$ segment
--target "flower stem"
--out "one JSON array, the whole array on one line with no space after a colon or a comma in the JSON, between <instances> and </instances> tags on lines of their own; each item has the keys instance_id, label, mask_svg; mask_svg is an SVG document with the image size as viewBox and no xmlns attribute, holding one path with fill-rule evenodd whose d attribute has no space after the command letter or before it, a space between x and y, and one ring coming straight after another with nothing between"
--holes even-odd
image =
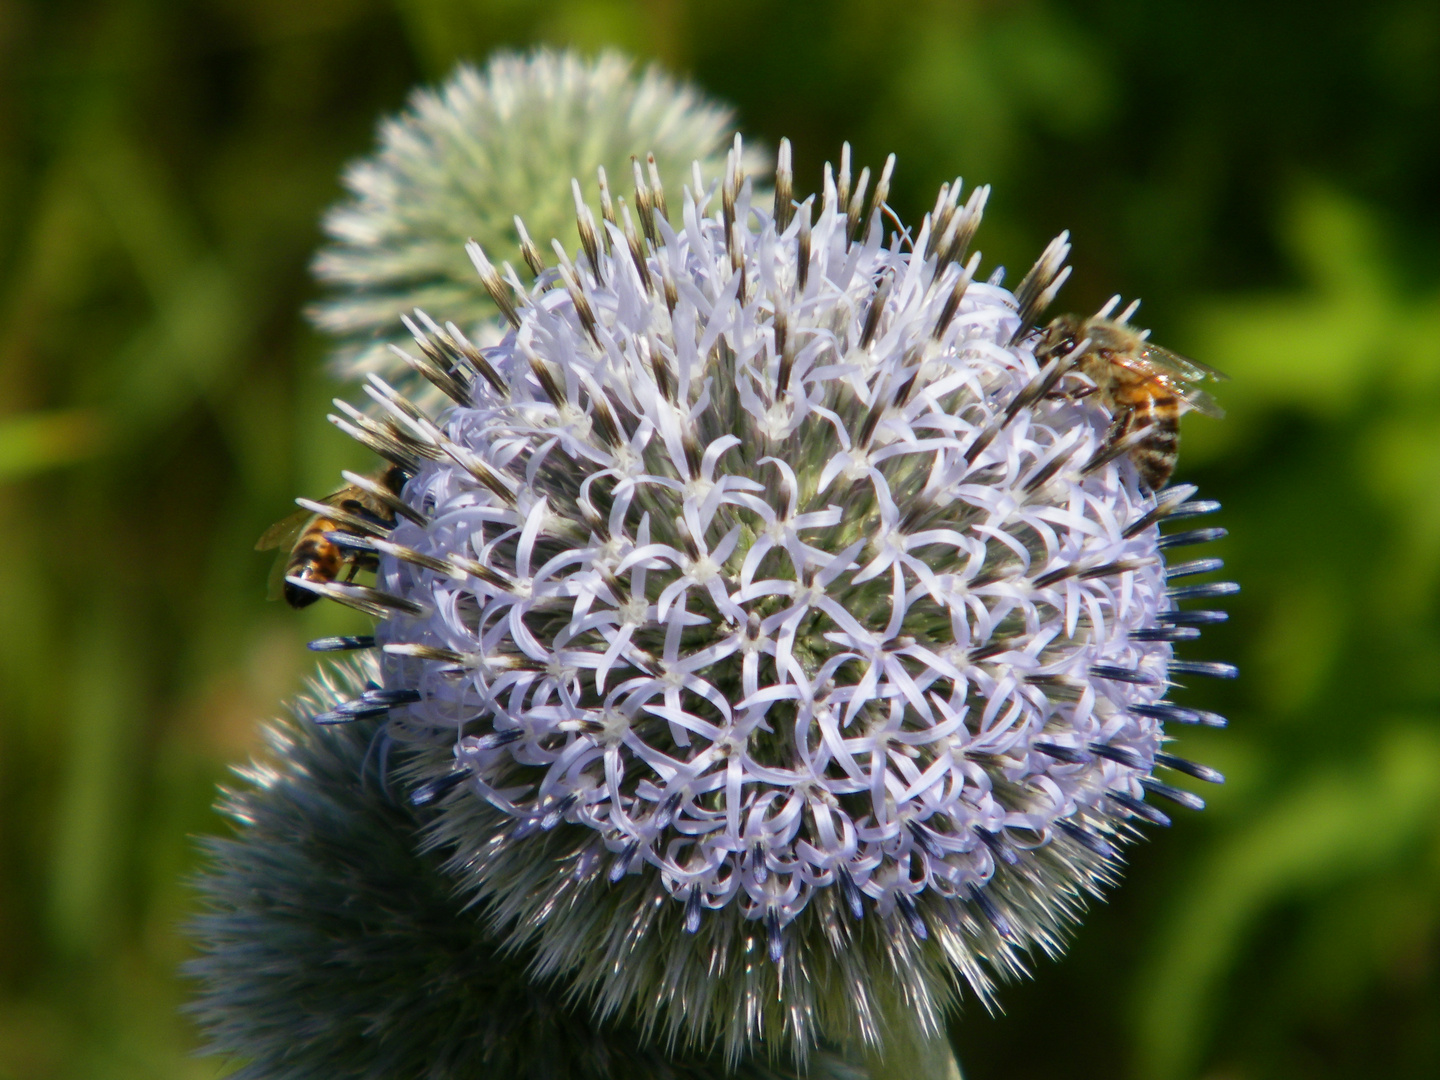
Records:
<instances>
[{"instance_id":1,"label":"flower stem","mask_svg":"<svg viewBox=\"0 0 1440 1080\"><path fill-rule=\"evenodd\" d=\"M867 1055L866 1066L872 1080L963 1080L956 1056L947 1038L940 1036L921 1043L892 1047L880 1054Z\"/></svg>"}]
</instances>

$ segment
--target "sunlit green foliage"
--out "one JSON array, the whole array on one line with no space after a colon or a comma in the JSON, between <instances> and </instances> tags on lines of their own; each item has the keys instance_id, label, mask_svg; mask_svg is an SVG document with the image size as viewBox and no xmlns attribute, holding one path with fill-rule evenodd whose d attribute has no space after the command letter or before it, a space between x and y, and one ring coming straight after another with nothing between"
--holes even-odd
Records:
<instances>
[{"instance_id":1,"label":"sunlit green foliage","mask_svg":"<svg viewBox=\"0 0 1440 1080\"><path fill-rule=\"evenodd\" d=\"M1045 1075L1110 1078L1431 1076L1440 1071L1440 268L1436 268L1440 18L1428 2L1139 4L1132 0L890 3L452 0L30 1L0 9L0 599L0 1078L213 1077L221 1065L189 1057L196 1037L177 1012L193 835L224 828L209 806L225 765L257 748L256 721L300 685L304 638L353 626L321 604L300 616L264 602L267 559L249 548L295 493L328 491L354 451L324 423L326 349L298 314L317 295L305 270L344 163L372 149L375 120L460 59L533 42L620 47L667 64L738 107L742 129L772 146L789 134L805 179L849 137L862 164L899 154L893 202L915 221L943 178L996 185L981 242L988 264L1018 265L1062 226L1075 230L1077 272L1061 303L1086 311L1113 291L1142 296L1157 340L1230 372L1224 422L1188 419L1179 474L1225 502L1223 554L1245 591L1201 654L1241 664L1238 684L1182 693L1233 718L1230 731L1186 733L1181 750L1230 774L1207 812L1136 852L1127 884L1087 921L1070 956L1002 994L1009 1015L993 1021L973 1002L953 1028L969 1080Z\"/></svg>"}]
</instances>

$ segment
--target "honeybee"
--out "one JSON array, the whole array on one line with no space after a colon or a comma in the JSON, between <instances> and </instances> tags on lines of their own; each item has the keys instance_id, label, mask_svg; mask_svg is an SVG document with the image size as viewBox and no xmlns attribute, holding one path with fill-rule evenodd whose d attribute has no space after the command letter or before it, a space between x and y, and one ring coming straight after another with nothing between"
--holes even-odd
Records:
<instances>
[{"instance_id":1,"label":"honeybee","mask_svg":"<svg viewBox=\"0 0 1440 1080\"><path fill-rule=\"evenodd\" d=\"M281 595L292 608L301 609L316 601L320 595L283 578L296 577L324 584L333 583L348 564L350 581L361 569L374 569L375 557L359 550L342 548L324 535L332 531L355 531L355 518L370 532L384 531L395 525L397 504L407 473L400 466L392 465L366 477L352 476L352 482L316 502L335 509L334 517L303 508L270 526L255 544L256 551L290 547L288 557L278 561L271 583L271 599Z\"/></svg>"},{"instance_id":2,"label":"honeybee","mask_svg":"<svg viewBox=\"0 0 1440 1080\"><path fill-rule=\"evenodd\" d=\"M1106 440L1111 447L1131 433L1148 427L1148 431L1128 452L1143 482L1153 491L1162 488L1172 475L1178 456L1180 415L1190 409L1211 417L1223 417L1224 411L1210 395L1191 385L1206 379L1221 380L1229 378L1215 369L1154 344L1123 321L1062 314L1044 329L1034 354L1041 363L1066 355L1088 336L1092 343L1076 361L1075 370L1094 385L1070 396L1095 393L1114 419Z\"/></svg>"}]
</instances>

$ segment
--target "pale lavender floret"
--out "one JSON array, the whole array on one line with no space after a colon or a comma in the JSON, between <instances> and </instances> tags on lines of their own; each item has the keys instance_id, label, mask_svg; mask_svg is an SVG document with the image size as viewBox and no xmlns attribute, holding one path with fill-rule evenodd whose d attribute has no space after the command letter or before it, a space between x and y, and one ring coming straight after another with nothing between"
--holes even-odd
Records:
<instances>
[{"instance_id":1,"label":"pale lavender floret","mask_svg":"<svg viewBox=\"0 0 1440 1080\"><path fill-rule=\"evenodd\" d=\"M1092 404L1047 395L1006 416L1011 403L1042 374L1011 293L996 285L971 284L939 339L931 335L962 267L925 256L929 228L887 242L877 214L858 243L831 185L817 215L808 201L780 235L744 182L734 193L734 225L727 231L722 188L685 192L679 222L655 218L660 241L641 277L621 229L607 224L611 253L547 272L529 293L515 330L485 356L506 382L503 395L483 380L436 424L409 415L377 378L369 390L406 433L438 451L405 488L427 525L401 521L389 539L451 568L384 555L377 588L424 606L424 618L393 615L377 631L382 644L450 649L464 662L393 657L389 680L424 691L407 723L455 733L455 757L471 791L513 817L515 835L567 822L595 831L592 853L617 876L653 868L695 929L702 910L738 904L749 917L791 923L817 894L847 877L887 915L896 910L923 936L913 900L926 892L973 901L997 872L997 832L1024 828L1048 843L1061 819L1118 816L1103 801L1108 790L1140 798L1163 736L1159 720L1129 710L1164 698L1170 643L1131 638L1168 605L1155 527L1124 534L1157 503L1122 457L1083 471L1104 449L1109 417ZM801 290L796 255L807 226L813 255ZM998 780L1029 792L1022 803L994 794ZM475 478L486 466L502 479L504 497ZM777 355L777 310L794 353ZM1072 762L1035 746L1073 749ZM1095 677L1096 666L1134 677Z\"/></svg>"}]
</instances>

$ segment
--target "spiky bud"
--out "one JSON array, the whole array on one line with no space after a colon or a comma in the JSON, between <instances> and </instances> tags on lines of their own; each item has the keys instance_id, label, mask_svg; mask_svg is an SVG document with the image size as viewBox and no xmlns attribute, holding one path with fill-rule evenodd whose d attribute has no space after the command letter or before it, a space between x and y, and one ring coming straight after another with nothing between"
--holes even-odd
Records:
<instances>
[{"instance_id":1,"label":"spiky bud","mask_svg":"<svg viewBox=\"0 0 1440 1080\"><path fill-rule=\"evenodd\" d=\"M1021 972L1026 949L1056 953L1084 895L1112 879L1135 818L1165 823L1147 793L1195 806L1200 800L1154 776L1160 766L1217 777L1163 753L1164 723L1224 723L1164 700L1177 670L1227 675L1233 668L1175 662L1171 647L1202 614L1175 610L1185 595L1222 595L1234 586L1169 587L1159 522L1206 511L1189 487L1148 491L1128 457L1144 427L1116 441L1112 399L1084 391L1085 341L1041 346L1035 323L1067 273L1062 235L1011 294L968 253L987 189L959 205L960 183L947 187L918 232L886 235L880 206L864 207L865 171L851 193L849 162L796 210L754 203L736 142L722 179L706 186L698 165L672 220L647 207L639 235L611 224L608 254L591 244L515 295L515 330L484 352L421 316L415 324L421 351L450 359L441 377L464 384L448 412L433 419L374 376L366 388L418 463L403 497L415 514L382 535L350 539L379 557L377 586L326 585L325 594L379 614L392 735L420 747L415 802L439 808L430 835L498 931L534 950L539 973L565 979L609 1014L638 1014L669 1038L738 1055L757 1040L803 1052L817 1039L922 1040L939 1032L958 976L986 997L994 975ZM775 190L789 191L787 146Z\"/></svg>"},{"instance_id":2,"label":"spiky bud","mask_svg":"<svg viewBox=\"0 0 1440 1080\"><path fill-rule=\"evenodd\" d=\"M481 70L462 64L437 91L416 91L406 112L382 122L377 153L350 165L343 179L351 197L328 212L324 227L331 241L315 259L315 273L331 294L310 313L317 327L339 339L334 366L346 378L377 371L395 380L405 368L388 346L408 340L398 315L417 306L444 313L477 340L488 341L504 332L494 292L477 281L463 250L471 238L492 250L511 249L518 241L527 264L539 253L533 239L561 235L572 245L575 229L571 176L599 177L604 219L615 221L610 183L618 196L627 197L634 157L643 168L647 149L666 172L681 172L696 158L715 168L729 141L731 110L653 67L636 76L631 60L610 52L593 59L542 49L526 55L498 54Z\"/></svg>"}]
</instances>

